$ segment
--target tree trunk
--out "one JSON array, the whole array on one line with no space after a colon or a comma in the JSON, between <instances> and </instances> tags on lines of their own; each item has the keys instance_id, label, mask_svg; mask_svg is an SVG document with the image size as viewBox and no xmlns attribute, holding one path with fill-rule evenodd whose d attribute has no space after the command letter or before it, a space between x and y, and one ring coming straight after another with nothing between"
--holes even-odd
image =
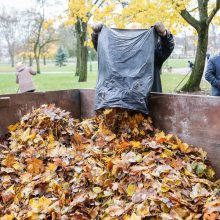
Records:
<instances>
[{"instance_id":1,"label":"tree trunk","mask_svg":"<svg viewBox=\"0 0 220 220\"><path fill-rule=\"evenodd\" d=\"M76 59L76 69L75 76L79 76L80 70L80 52L81 54L80 49L81 49L80 44L80 38L81 32L80 21L78 20L75 26L76 30L76 41L77 39L76 45L77 43L76 47L77 45L76 52L76 56L77 54Z\"/></svg>"},{"instance_id":2,"label":"tree trunk","mask_svg":"<svg viewBox=\"0 0 220 220\"><path fill-rule=\"evenodd\" d=\"M11 67L14 67L15 65L14 56L12 55L10 55L11 65Z\"/></svg>"},{"instance_id":3,"label":"tree trunk","mask_svg":"<svg viewBox=\"0 0 220 220\"><path fill-rule=\"evenodd\" d=\"M85 46L83 45L81 49L81 64L80 69L79 82L86 82L87 80L87 67L88 55L88 51L87 46Z\"/></svg>"},{"instance_id":4,"label":"tree trunk","mask_svg":"<svg viewBox=\"0 0 220 220\"><path fill-rule=\"evenodd\" d=\"M87 80L87 69L88 53L88 49L86 45L85 45L87 34L87 23L82 22L82 32L80 38L80 67L79 78L79 82L86 82Z\"/></svg>"},{"instance_id":5,"label":"tree trunk","mask_svg":"<svg viewBox=\"0 0 220 220\"><path fill-rule=\"evenodd\" d=\"M40 68L39 56L38 58L36 55L35 60L36 60L37 72L39 75L41 73Z\"/></svg>"},{"instance_id":6,"label":"tree trunk","mask_svg":"<svg viewBox=\"0 0 220 220\"><path fill-rule=\"evenodd\" d=\"M189 79L186 83L182 88L181 91L185 91L190 92L199 91L200 89L200 84L202 77L204 69L206 57L208 41L208 29L209 29L207 25L205 25L199 30L198 35L198 42L195 61L194 67Z\"/></svg>"},{"instance_id":7,"label":"tree trunk","mask_svg":"<svg viewBox=\"0 0 220 220\"><path fill-rule=\"evenodd\" d=\"M32 57L29 57L29 65L31 68L33 64L33 60Z\"/></svg>"},{"instance_id":8,"label":"tree trunk","mask_svg":"<svg viewBox=\"0 0 220 220\"><path fill-rule=\"evenodd\" d=\"M43 59L44 61L44 65L46 65L46 59L45 55Z\"/></svg>"}]
</instances>

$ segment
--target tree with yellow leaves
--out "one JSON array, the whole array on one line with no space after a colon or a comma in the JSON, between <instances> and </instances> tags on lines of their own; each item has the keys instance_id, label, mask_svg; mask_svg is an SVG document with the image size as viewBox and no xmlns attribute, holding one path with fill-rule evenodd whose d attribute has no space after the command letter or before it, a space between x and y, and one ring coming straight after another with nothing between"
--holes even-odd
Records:
<instances>
[{"instance_id":1,"label":"tree with yellow leaves","mask_svg":"<svg viewBox=\"0 0 220 220\"><path fill-rule=\"evenodd\" d=\"M156 0L129 0L123 12L120 20L121 24L126 23L133 21L138 22L148 27L154 24L154 22L159 20L162 21L175 32L181 30L181 27L188 25L192 27L196 32L198 37L197 44L197 49L194 68L187 83L183 87L181 90L186 91L195 91L200 90L200 84L204 69L207 50L208 42L208 38L209 26L213 19L216 15L220 8L220 0Z\"/></svg>"},{"instance_id":2,"label":"tree with yellow leaves","mask_svg":"<svg viewBox=\"0 0 220 220\"><path fill-rule=\"evenodd\" d=\"M68 18L67 25L75 25L76 36L77 40L77 64L76 73L79 77L79 82L83 82L87 80L87 70L88 50L87 39L90 27L89 26L89 21L92 19L98 21L102 21L106 23L107 21L107 16L111 15L115 7L114 1L110 0L69 0L68 11Z\"/></svg>"}]
</instances>

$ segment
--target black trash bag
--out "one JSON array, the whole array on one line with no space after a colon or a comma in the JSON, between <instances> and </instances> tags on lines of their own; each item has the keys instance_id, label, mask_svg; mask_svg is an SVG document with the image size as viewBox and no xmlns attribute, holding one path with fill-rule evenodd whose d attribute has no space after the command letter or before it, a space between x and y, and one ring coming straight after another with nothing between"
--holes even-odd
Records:
<instances>
[{"instance_id":1,"label":"black trash bag","mask_svg":"<svg viewBox=\"0 0 220 220\"><path fill-rule=\"evenodd\" d=\"M96 87L95 110L106 108L116 107L139 111L145 114L148 114L148 97L153 84L154 62L155 47L157 42L157 36L154 28L147 30L110 29L105 26L104 25L100 34L99 33L98 46L98 79Z\"/></svg>"}]
</instances>

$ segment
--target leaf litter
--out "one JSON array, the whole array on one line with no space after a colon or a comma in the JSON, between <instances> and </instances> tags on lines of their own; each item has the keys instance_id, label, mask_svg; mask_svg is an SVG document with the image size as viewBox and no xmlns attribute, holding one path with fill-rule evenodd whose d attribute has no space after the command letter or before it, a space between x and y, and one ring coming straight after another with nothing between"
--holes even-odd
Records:
<instances>
[{"instance_id":1,"label":"leaf litter","mask_svg":"<svg viewBox=\"0 0 220 220\"><path fill-rule=\"evenodd\" d=\"M96 117L80 121L71 117L70 113L55 107L54 105L44 105L22 117L19 123L8 126L9 134L1 141L0 148L0 220L26 219L31 220L39 219L84 220L92 219L117 220L139 220L144 219L167 220L172 219L179 220L183 219L190 220L198 219L211 220L220 219L220 201L219 192L220 182L215 179L215 173L207 159L207 153L200 148L193 147L183 142L176 136L166 134L153 127L151 119L140 114L120 109L107 109L103 111L99 111Z\"/></svg>"}]
</instances>

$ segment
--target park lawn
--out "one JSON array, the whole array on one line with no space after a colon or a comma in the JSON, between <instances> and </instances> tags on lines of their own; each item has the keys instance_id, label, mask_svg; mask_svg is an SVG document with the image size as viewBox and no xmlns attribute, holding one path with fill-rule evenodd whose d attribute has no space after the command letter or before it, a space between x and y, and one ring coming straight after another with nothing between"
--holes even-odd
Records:
<instances>
[{"instance_id":1,"label":"park lawn","mask_svg":"<svg viewBox=\"0 0 220 220\"><path fill-rule=\"evenodd\" d=\"M48 72L53 73L72 73L70 72L75 71L76 66L75 63L68 63L64 66L60 67L57 66L53 63L49 63L46 65L41 64L41 72L44 73ZM10 73L15 72L15 68L14 68L9 65L4 64L0 64L0 73ZM90 63L92 66L92 71L96 72L98 67L97 64L97 62L91 62L93 63L88 62L88 69L90 72ZM31 68L36 69L36 67L35 65Z\"/></svg>"},{"instance_id":2,"label":"park lawn","mask_svg":"<svg viewBox=\"0 0 220 220\"><path fill-rule=\"evenodd\" d=\"M182 59L184 58L178 59L170 59L172 58L168 59L167 62L166 60L163 66L165 67L180 68L184 68L188 67L188 61L192 61L194 64L194 59L189 58L187 59Z\"/></svg>"},{"instance_id":3,"label":"park lawn","mask_svg":"<svg viewBox=\"0 0 220 220\"><path fill-rule=\"evenodd\" d=\"M74 74L66 73L49 73L39 74L34 77L33 77L35 85L36 85L37 91L46 91L63 90L67 89L90 88L95 88L97 78L97 74L93 72L94 73L88 73L88 78L87 82L78 83L78 77L74 76ZM0 74L0 94L6 94L17 93L18 89L18 85L15 82L15 75L13 74ZM165 73L167 74L162 74L161 78L162 78L163 91L167 93L172 93L179 82L183 79L184 75L177 74L173 74ZM208 87L207 83L203 83L205 87L209 88Z\"/></svg>"},{"instance_id":4,"label":"park lawn","mask_svg":"<svg viewBox=\"0 0 220 220\"><path fill-rule=\"evenodd\" d=\"M60 68L61 67L57 67L54 63L49 63L46 65L41 64L41 70L43 73L50 72L62 72L69 73L75 70L75 63L67 63L67 65ZM187 60L191 60L193 59L169 59L164 63L164 67L166 68L168 67L177 68L184 68L188 66ZM8 64L9 65L4 64L0 64L0 73L4 73L15 72L15 68L13 68ZM92 71L96 72L98 66L96 61L92 62L93 63L88 62L88 69L90 72L90 65L92 65ZM36 67L34 64L33 68L36 69Z\"/></svg>"}]
</instances>

